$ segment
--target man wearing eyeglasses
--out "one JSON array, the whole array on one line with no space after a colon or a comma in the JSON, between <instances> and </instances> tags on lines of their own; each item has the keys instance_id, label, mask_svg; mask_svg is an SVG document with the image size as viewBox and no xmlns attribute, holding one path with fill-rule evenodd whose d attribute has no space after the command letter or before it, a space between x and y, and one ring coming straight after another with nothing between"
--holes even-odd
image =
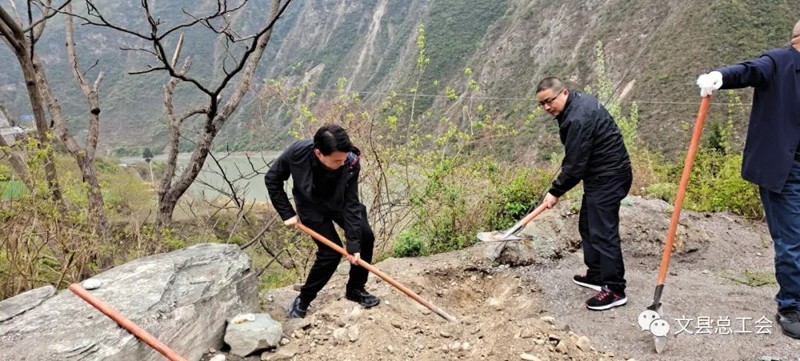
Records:
<instances>
[{"instance_id":1,"label":"man wearing eyeglasses","mask_svg":"<svg viewBox=\"0 0 800 361\"><path fill-rule=\"evenodd\" d=\"M589 95L570 91L559 78L549 77L540 81L536 90L536 97L540 107L554 117L558 122L560 139L566 150L559 175L554 181L543 202L549 209L556 205L560 197L582 181L584 190L579 219L579 229L587 272L582 275L573 276L573 282L598 292L584 303L588 309L600 311L623 305L627 302L625 291L624 265L619 234L619 212L621 200L627 195L632 183L632 172L630 160L620 131L613 118L597 99Z\"/></svg>"},{"instance_id":2,"label":"man wearing eyeglasses","mask_svg":"<svg viewBox=\"0 0 800 361\"><path fill-rule=\"evenodd\" d=\"M716 89L754 88L752 105L742 164L742 177L759 186L761 201L764 207L768 228L774 243L775 257L775 274L779 288L775 298L778 307L776 318L785 335L800 340L800 24L800 20L794 26L789 46L768 51L758 58L701 75L696 81L701 90L701 96L711 95Z\"/></svg>"}]
</instances>

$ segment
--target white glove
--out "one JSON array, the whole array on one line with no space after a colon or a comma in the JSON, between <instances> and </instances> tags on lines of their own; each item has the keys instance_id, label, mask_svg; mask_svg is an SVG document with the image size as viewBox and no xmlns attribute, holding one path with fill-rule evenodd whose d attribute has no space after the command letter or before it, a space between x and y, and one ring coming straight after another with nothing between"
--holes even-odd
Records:
<instances>
[{"instance_id":1,"label":"white glove","mask_svg":"<svg viewBox=\"0 0 800 361\"><path fill-rule=\"evenodd\" d=\"M711 95L713 91L719 89L722 85L722 74L717 71L713 71L709 73L699 76L697 80L697 84L701 90L701 96L703 97Z\"/></svg>"},{"instance_id":2,"label":"white glove","mask_svg":"<svg viewBox=\"0 0 800 361\"><path fill-rule=\"evenodd\" d=\"M299 217L296 215L284 221L284 223L286 226L294 228L295 227L300 223Z\"/></svg>"}]
</instances>

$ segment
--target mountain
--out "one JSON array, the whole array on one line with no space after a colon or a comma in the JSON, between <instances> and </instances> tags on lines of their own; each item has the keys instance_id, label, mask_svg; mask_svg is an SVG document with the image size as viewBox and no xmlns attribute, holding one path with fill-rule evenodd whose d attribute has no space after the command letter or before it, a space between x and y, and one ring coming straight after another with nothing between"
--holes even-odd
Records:
<instances>
[{"instance_id":1,"label":"mountain","mask_svg":"<svg viewBox=\"0 0 800 361\"><path fill-rule=\"evenodd\" d=\"M216 146L231 145L234 149L279 148L291 138L286 131L291 118L284 107L270 107L270 96L258 96L266 79L304 79L320 98L337 96L337 85L350 92L362 92L365 99L378 102L390 91L407 94L419 75L419 108L455 109L467 87L465 69L470 68L478 89L471 98L481 103L489 114L523 130L515 143L523 145L534 140L541 124L523 121L533 108L533 89L540 78L551 75L565 78L573 89L582 89L596 81L595 45L602 41L607 75L625 105L635 101L639 106L641 138L654 147L670 150L680 149L689 137L683 129L696 113L699 92L694 84L696 76L713 68L755 57L768 48L787 45L792 25L800 18L800 10L792 0L709 1L664 0L576 0L559 2L518 0L375 0L369 1L295 0L277 25L250 93L232 122L223 131ZM99 61L88 74L91 79L100 69L107 75L100 89L103 108L101 143L103 147L134 149L163 147L164 130L161 94L166 74L129 75L125 72L144 69L149 62L144 53L119 50L120 46L148 46L137 39L105 29L84 25L78 27L78 45L84 69ZM72 129L81 129L85 106L66 66L62 19L53 19L37 49L64 108L73 118ZM201 27L187 32L187 43L182 55L193 58L191 74L206 79L216 79L227 54L223 43L215 41L211 32ZM25 88L16 62L6 49L0 49L0 61L8 65L0 75L0 99L17 119L27 112ZM103 1L98 1L98 8L112 20L129 27L145 29L139 1ZM217 4L213 1L174 0L154 3L157 15L166 25L188 20L182 9L200 13ZM750 91L741 91L744 106L725 106L733 101L724 93L714 99L710 121L723 120L730 114L739 135L744 133ZM251 9L231 19L246 34L266 18L267 0L253 0ZM424 24L426 53L430 60L421 76L416 70L418 24ZM196 97L183 88L182 108L188 108ZM446 85L452 87L457 97L454 102L444 95Z\"/></svg>"}]
</instances>

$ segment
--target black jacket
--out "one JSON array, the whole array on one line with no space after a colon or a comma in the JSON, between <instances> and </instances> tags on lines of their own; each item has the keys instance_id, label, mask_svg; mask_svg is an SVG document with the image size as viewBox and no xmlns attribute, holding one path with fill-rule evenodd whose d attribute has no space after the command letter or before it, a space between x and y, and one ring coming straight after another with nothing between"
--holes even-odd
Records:
<instances>
[{"instance_id":1,"label":"black jacket","mask_svg":"<svg viewBox=\"0 0 800 361\"><path fill-rule=\"evenodd\" d=\"M739 64L719 69L723 76L722 89L753 87L754 91L752 106L743 157L742 178L774 192L779 192L783 189L795 160L795 153L800 152L800 95L800 51L790 47L770 50L758 58Z\"/></svg>"},{"instance_id":2,"label":"black jacket","mask_svg":"<svg viewBox=\"0 0 800 361\"><path fill-rule=\"evenodd\" d=\"M286 220L298 214L302 222L309 225L321 223L325 218L335 218L341 216L344 222L343 226L347 243L347 250L350 254L360 252L362 206L358 197L358 181L360 169L360 153L357 149L350 153L341 171L331 197L322 199L315 197L313 172L315 167L322 167L314 153L313 140L301 140L295 142L286 149L273 163L265 176L265 182L271 202L282 219ZM296 214L284 189L284 183L291 176L293 180L293 187L292 192L297 210Z\"/></svg>"},{"instance_id":3,"label":"black jacket","mask_svg":"<svg viewBox=\"0 0 800 361\"><path fill-rule=\"evenodd\" d=\"M564 109L556 118L558 122L560 139L565 148L565 156L562 162L560 175L554 181L549 192L558 198L582 181L590 181L598 177L630 174L631 166L629 156L624 144L622 136L613 118L603 106L592 96L576 92L570 92Z\"/></svg>"}]
</instances>

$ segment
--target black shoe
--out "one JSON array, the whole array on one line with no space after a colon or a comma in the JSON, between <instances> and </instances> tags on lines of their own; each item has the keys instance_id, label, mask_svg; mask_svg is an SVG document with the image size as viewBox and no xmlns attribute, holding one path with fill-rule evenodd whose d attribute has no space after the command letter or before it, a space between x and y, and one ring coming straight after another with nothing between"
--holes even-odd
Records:
<instances>
[{"instance_id":1,"label":"black shoe","mask_svg":"<svg viewBox=\"0 0 800 361\"><path fill-rule=\"evenodd\" d=\"M358 289L347 289L345 297L349 300L355 302L365 308L369 308L377 306L381 300L374 296L369 293L363 288Z\"/></svg>"},{"instance_id":2,"label":"black shoe","mask_svg":"<svg viewBox=\"0 0 800 361\"><path fill-rule=\"evenodd\" d=\"M600 291L593 297L586 301L585 305L589 309L599 311L610 309L614 307L621 306L627 303L627 299L624 292L614 292L603 286Z\"/></svg>"},{"instance_id":3,"label":"black shoe","mask_svg":"<svg viewBox=\"0 0 800 361\"><path fill-rule=\"evenodd\" d=\"M800 339L800 310L789 310L785 311L779 311L776 315L776 319L777 323L781 326L783 333L791 338Z\"/></svg>"},{"instance_id":4,"label":"black shoe","mask_svg":"<svg viewBox=\"0 0 800 361\"><path fill-rule=\"evenodd\" d=\"M602 284L600 280L595 278L590 278L585 274L583 275L575 275L573 278L573 282L580 286L592 289L596 291L600 291L602 287Z\"/></svg>"},{"instance_id":5,"label":"black shoe","mask_svg":"<svg viewBox=\"0 0 800 361\"><path fill-rule=\"evenodd\" d=\"M302 299L299 295L292 303L289 308L288 314L288 318L303 318L307 315L309 303L302 300Z\"/></svg>"}]
</instances>

